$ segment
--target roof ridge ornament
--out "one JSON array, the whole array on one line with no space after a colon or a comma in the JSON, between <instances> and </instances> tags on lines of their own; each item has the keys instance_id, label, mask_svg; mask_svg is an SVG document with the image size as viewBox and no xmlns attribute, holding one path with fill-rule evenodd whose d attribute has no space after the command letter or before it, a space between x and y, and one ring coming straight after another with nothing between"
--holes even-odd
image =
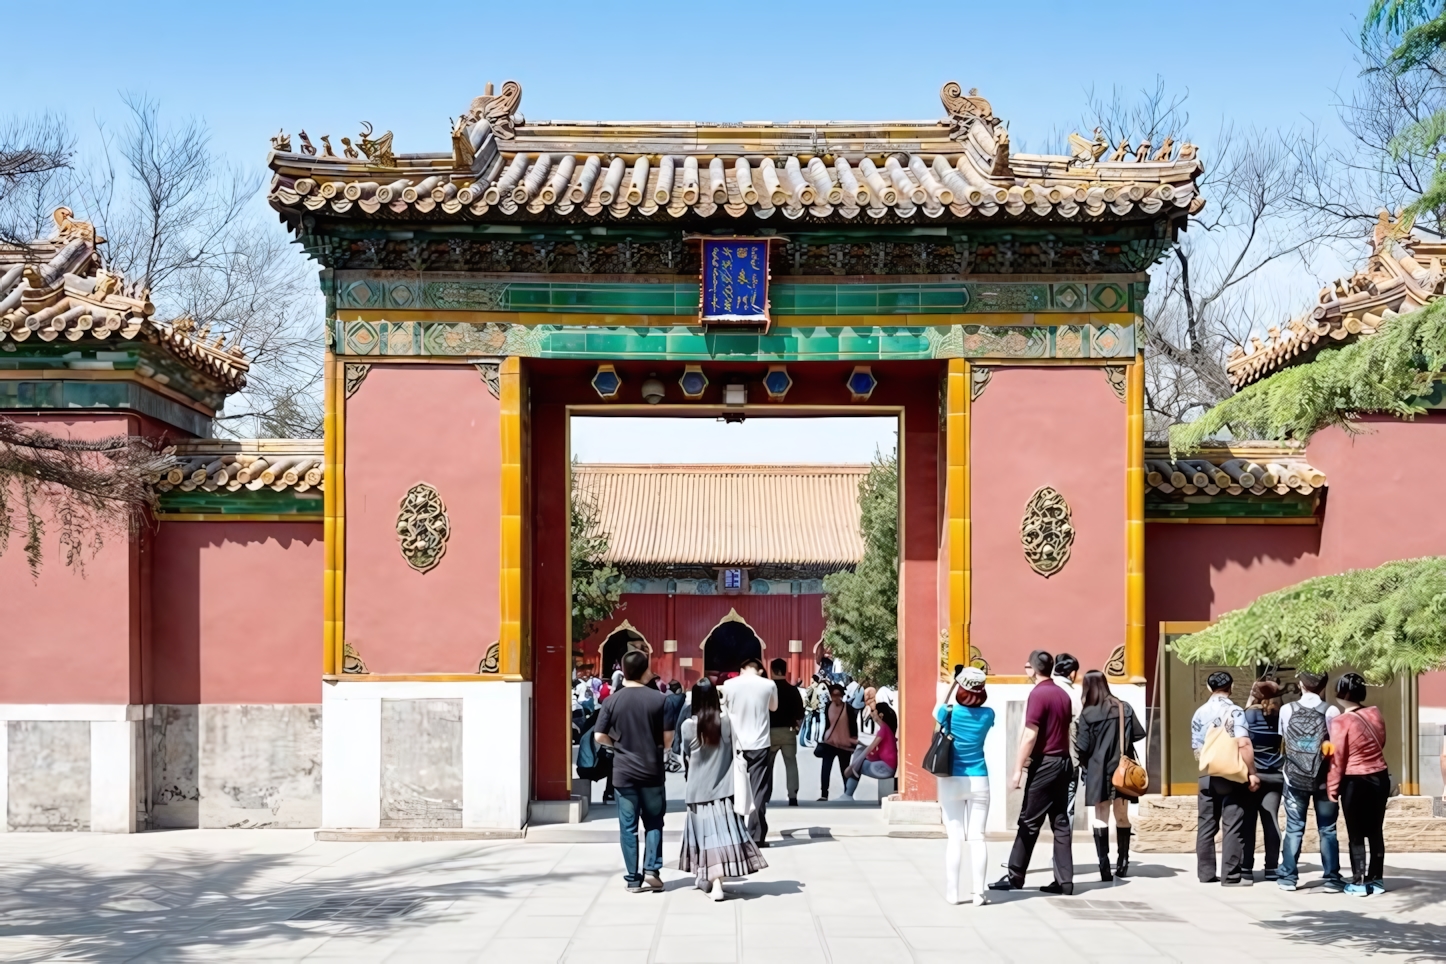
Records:
<instances>
[{"instance_id":1,"label":"roof ridge ornament","mask_svg":"<svg viewBox=\"0 0 1446 964\"><path fill-rule=\"evenodd\" d=\"M485 86L483 94L474 98L465 117L474 123L481 120L488 121L495 137L508 141L515 137L515 125L523 124L523 118L518 114L522 93L521 85L513 80L507 80L502 85L500 93L493 95L493 87L490 82Z\"/></svg>"},{"instance_id":2,"label":"roof ridge ornament","mask_svg":"<svg viewBox=\"0 0 1446 964\"><path fill-rule=\"evenodd\" d=\"M52 212L52 217L55 222L57 231L56 240L64 242L68 242L79 239L83 240L92 246L105 243L105 239L98 235L92 223L74 219L72 209L61 205Z\"/></svg>"},{"instance_id":3,"label":"roof ridge ornament","mask_svg":"<svg viewBox=\"0 0 1446 964\"><path fill-rule=\"evenodd\" d=\"M978 95L978 88L971 88L968 95L964 95L960 84L955 81L949 81L942 86L940 93L941 101L950 121L951 139L962 139L976 120L982 120L997 124L989 100Z\"/></svg>"},{"instance_id":4,"label":"roof ridge ornament","mask_svg":"<svg viewBox=\"0 0 1446 964\"><path fill-rule=\"evenodd\" d=\"M372 139L373 127L369 121L362 121L362 130L356 145L373 167L393 168L397 166L396 159L392 151L393 132L389 130L377 138Z\"/></svg>"}]
</instances>

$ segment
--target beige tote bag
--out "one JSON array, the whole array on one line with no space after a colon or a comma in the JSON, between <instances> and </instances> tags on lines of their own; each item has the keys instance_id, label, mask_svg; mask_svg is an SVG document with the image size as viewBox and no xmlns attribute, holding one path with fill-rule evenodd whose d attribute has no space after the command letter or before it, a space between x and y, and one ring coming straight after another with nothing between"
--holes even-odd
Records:
<instances>
[{"instance_id":1,"label":"beige tote bag","mask_svg":"<svg viewBox=\"0 0 1446 964\"><path fill-rule=\"evenodd\" d=\"M1203 775L1222 778L1240 783L1248 782L1249 771L1241 755L1239 746L1229 726L1229 711L1223 719L1217 721L1217 725L1208 729L1199 756L1199 772Z\"/></svg>"}]
</instances>

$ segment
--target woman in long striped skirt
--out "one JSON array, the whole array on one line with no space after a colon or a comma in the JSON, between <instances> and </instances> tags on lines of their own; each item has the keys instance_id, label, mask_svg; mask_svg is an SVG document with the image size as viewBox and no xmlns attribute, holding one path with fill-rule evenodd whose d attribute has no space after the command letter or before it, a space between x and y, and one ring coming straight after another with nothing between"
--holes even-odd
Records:
<instances>
[{"instance_id":1,"label":"woman in long striped skirt","mask_svg":"<svg viewBox=\"0 0 1446 964\"><path fill-rule=\"evenodd\" d=\"M743 877L768 866L747 830L745 820L734 811L733 739L729 722L722 713L719 691L705 676L692 687L691 716L682 724L681 741L688 768L685 796L687 806L679 870L695 872L698 888L709 893L713 900L724 900L723 879Z\"/></svg>"}]
</instances>

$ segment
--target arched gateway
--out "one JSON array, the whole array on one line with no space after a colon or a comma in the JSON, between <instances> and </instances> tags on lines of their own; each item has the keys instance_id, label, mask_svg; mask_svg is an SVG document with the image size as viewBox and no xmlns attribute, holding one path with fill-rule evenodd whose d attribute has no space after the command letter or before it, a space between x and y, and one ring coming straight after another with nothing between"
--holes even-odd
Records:
<instances>
[{"instance_id":1,"label":"arched gateway","mask_svg":"<svg viewBox=\"0 0 1446 964\"><path fill-rule=\"evenodd\" d=\"M906 799L930 799L934 783L921 768L940 669L977 648L998 672L1020 665L1036 639L1066 640L1083 664L1102 666L1121 648L1126 678L1144 674L1142 374L1135 331L1150 264L1167 250L1197 199L1195 150L1114 161L1083 139L1073 156L1010 155L1008 133L985 99L945 86L941 120L872 123L626 124L523 121L518 87L476 98L434 154L398 153L390 134L358 141L362 157L298 152L286 134L274 139L270 202L323 269L330 335L328 363L323 825L334 828L402 825L406 808L387 801L388 726L414 727L410 751L439 763L417 771L459 773L462 827L520 826L531 802L569 799L568 417L580 413L744 418L844 414L892 415L900 420L900 786ZM417 730L410 704L456 701L460 726Z\"/></svg>"}]
</instances>

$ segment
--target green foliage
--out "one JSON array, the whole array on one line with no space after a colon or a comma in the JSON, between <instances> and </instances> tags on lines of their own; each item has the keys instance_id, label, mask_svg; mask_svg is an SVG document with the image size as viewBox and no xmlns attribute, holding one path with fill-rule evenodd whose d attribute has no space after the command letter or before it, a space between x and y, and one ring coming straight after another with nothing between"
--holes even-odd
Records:
<instances>
[{"instance_id":1,"label":"green foliage","mask_svg":"<svg viewBox=\"0 0 1446 964\"><path fill-rule=\"evenodd\" d=\"M1363 23L1363 40L1368 40L1373 33L1379 33L1395 44L1387 68L1401 73L1426 63L1437 50L1446 44L1446 10L1440 0L1372 0Z\"/></svg>"},{"instance_id":2,"label":"green foliage","mask_svg":"<svg viewBox=\"0 0 1446 964\"><path fill-rule=\"evenodd\" d=\"M1425 410L1419 397L1432 391L1432 383L1446 371L1446 299L1440 299L1420 310L1391 319L1379 333L1342 348L1322 351L1310 362L1285 368L1217 404L1195 421L1170 427L1172 458L1195 451L1204 442L1228 429L1234 438L1286 439L1305 440L1317 431L1333 424L1348 427L1357 414L1379 412L1409 419Z\"/></svg>"},{"instance_id":3,"label":"green foliage","mask_svg":"<svg viewBox=\"0 0 1446 964\"><path fill-rule=\"evenodd\" d=\"M1446 46L1446 6L1439 0L1372 0L1363 23L1362 43L1369 44L1373 36L1379 36L1394 47L1381 69L1398 75L1420 70L1435 72L1440 68L1432 62ZM1413 219L1425 212L1441 212L1446 205L1446 154L1437 153L1437 147L1446 131L1446 111L1437 111L1404 129L1389 142L1388 149L1395 161L1413 155L1434 158L1436 169L1424 192L1402 211L1404 219Z\"/></svg>"},{"instance_id":4,"label":"green foliage","mask_svg":"<svg viewBox=\"0 0 1446 964\"><path fill-rule=\"evenodd\" d=\"M593 632L599 623L617 611L625 580L621 573L613 566L602 561L609 548L609 535L600 528L598 509L588 494L579 489L574 474L570 504L570 537L572 594L571 607L571 629L573 642L581 642Z\"/></svg>"},{"instance_id":5,"label":"green foliage","mask_svg":"<svg viewBox=\"0 0 1446 964\"><path fill-rule=\"evenodd\" d=\"M848 666L855 677L874 685L893 685L897 682L898 616L898 466L896 456L878 456L859 487L864 555L854 571L833 573L825 578L823 608L826 623L823 639L825 648Z\"/></svg>"},{"instance_id":6,"label":"green foliage","mask_svg":"<svg viewBox=\"0 0 1446 964\"><path fill-rule=\"evenodd\" d=\"M1262 596L1245 609L1230 613L1210 628L1175 641L1175 650L1184 662L1235 665L1292 665L1318 672L1345 666L1357 668L1371 683L1382 683L1399 673L1415 674L1440 668L1446 660L1446 556L1394 561L1376 568L1320 577Z\"/></svg>"}]
</instances>

